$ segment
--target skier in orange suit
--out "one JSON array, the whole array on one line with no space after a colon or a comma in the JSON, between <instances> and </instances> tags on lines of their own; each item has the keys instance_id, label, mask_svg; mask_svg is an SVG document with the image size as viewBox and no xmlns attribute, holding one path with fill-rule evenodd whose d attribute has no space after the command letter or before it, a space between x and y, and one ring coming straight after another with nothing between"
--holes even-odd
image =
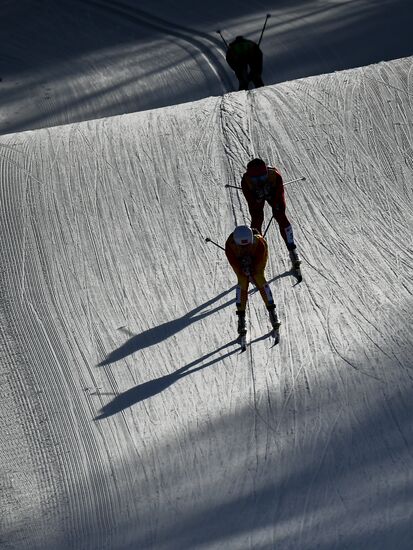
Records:
<instances>
[{"instance_id":1,"label":"skier in orange suit","mask_svg":"<svg viewBox=\"0 0 413 550\"><path fill-rule=\"evenodd\" d=\"M248 291L249 283L253 282L257 287L269 312L271 325L275 328L279 326L276 310L271 290L265 277L264 272L268 258L268 246L266 240L256 230L254 233L250 227L243 225L235 228L234 232L230 234L225 245L225 252L228 260L238 278L236 290L236 303L238 319L238 333L241 335L246 333L246 326L245 313L248 296Z\"/></svg>"}]
</instances>

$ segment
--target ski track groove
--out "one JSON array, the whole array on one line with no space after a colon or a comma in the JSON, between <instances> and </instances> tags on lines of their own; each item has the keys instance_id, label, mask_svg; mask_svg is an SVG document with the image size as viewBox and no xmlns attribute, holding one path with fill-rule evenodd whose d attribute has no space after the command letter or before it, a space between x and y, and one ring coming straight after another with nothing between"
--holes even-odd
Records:
<instances>
[{"instance_id":1,"label":"ski track groove","mask_svg":"<svg viewBox=\"0 0 413 550\"><path fill-rule=\"evenodd\" d=\"M208 179L217 181L217 185L220 186L220 179L216 177L211 168L211 152L214 142L214 136L220 130L217 121L221 99L215 97L212 109L205 109L204 117L198 121L199 133L199 139L194 139L195 145L193 150L182 150L181 155L187 162L187 166L191 166L191 160L198 152L201 144L205 141L205 137L208 136L205 152L201 152L200 164L199 169L200 177L190 169L188 176L191 181L188 192L188 186L185 185L186 181L178 181L179 189L183 198L182 203L190 206L191 217L191 222L195 227L199 237L205 237L201 228L210 224L209 213L212 209L211 198L205 194L205 189L208 183ZM219 195L218 190L214 197L215 201L219 201ZM179 132L179 128L176 128L176 137L178 140ZM216 239L214 233L212 238Z\"/></svg>"},{"instance_id":2,"label":"ski track groove","mask_svg":"<svg viewBox=\"0 0 413 550\"><path fill-rule=\"evenodd\" d=\"M65 351L60 349L59 338L53 328L54 323L49 313L48 305L48 299L44 295L42 301L45 306L42 310L41 314L34 309L32 302L28 302L37 321L40 329L46 341L51 354L52 361L60 366L62 361L58 356L65 358ZM49 242L47 239L43 241L38 230L34 230L33 236L37 251L39 262L37 266L32 266L28 271L28 275L34 284L40 282L40 278L45 278L50 288L52 278L48 268L47 257L51 252L47 248L43 249L42 242ZM62 410L58 397L52 397L60 393L54 389L49 392L46 391L49 386L53 386L51 379L43 379L43 385L44 391L46 396L51 395L49 407L46 399L46 409ZM88 507L92 509L92 502L95 497L100 497L105 498L105 491L102 491L102 486L95 494L95 491L91 492L86 485L82 492L83 496L78 502L88 503ZM79 472L81 472L84 460L73 464L73 469L70 468L70 464L66 464L65 470L68 475L68 480L66 486L68 493L72 484L71 478L78 478ZM92 464L98 464L101 462L100 457L94 456L92 441L91 437L86 437L87 447L90 451L91 459L85 462ZM68 387L73 387L68 393L76 396L77 394L73 378L70 375L70 368L67 366L62 370L68 374L65 377ZM49 217L45 219L46 225L49 229L53 224L52 215L49 210ZM39 285L32 287L39 296L43 295L42 287ZM107 502L103 500L97 509L107 510ZM33 208L37 200L34 196L28 198L32 208ZM87 424L82 427L79 430L87 435L88 431ZM36 377L37 381L42 379L42 371L37 371ZM87 422L88 415L83 413L77 417L83 419ZM44 354L41 348L37 347L36 354L40 356ZM57 441L63 440L63 432L57 434ZM28 327L29 338L36 342L39 340L36 337L30 338L31 329ZM42 449L39 449L39 455L44 457L44 462L47 463L46 457L42 453ZM35 221L34 210L30 218L33 224ZM73 445L77 448L78 442L73 439ZM74 410L80 404L74 401ZM66 423L70 425L70 415ZM43 357L47 362L47 355ZM48 452L47 445L44 452ZM107 521L103 521L102 528ZM36 442L33 442L33 446L36 447ZM53 294L49 297L53 300ZM46 193L46 199L51 197L47 197L47 190ZM36 275L36 270L40 271Z\"/></svg>"},{"instance_id":3,"label":"ski track groove","mask_svg":"<svg viewBox=\"0 0 413 550\"><path fill-rule=\"evenodd\" d=\"M90 435L88 435L88 415L83 411L78 416L75 411L78 407L81 412L83 407L79 399L75 399L74 406L72 413L73 417L77 417L81 420L84 419L83 428L81 423L79 427L79 432L84 433L86 442L86 449L88 449L90 456L87 460L82 460L75 466L74 470L78 474L82 469L82 464L100 464L101 461L99 456L95 456L93 441ZM64 358L66 354L64 349L60 349L59 338L56 333L49 342L49 346L56 363L59 363L58 355L62 358L59 362L64 362ZM84 505L85 501L90 509L92 507L92 503L95 497L105 499L105 491L102 491L103 487L100 487L96 494L89 489L87 485L84 487L82 500ZM71 393L75 396L77 395L76 388L76 384L74 379L71 375L71 368L66 363L66 367L61 370L66 373L65 377L68 387L72 387ZM39 317L39 325L43 326L43 330L46 340L48 340L47 331L53 328L53 323L51 319L47 319L47 311L41 316L48 321L44 327ZM108 507L99 505L98 508L104 510ZM103 520L102 527L106 524ZM69 480L69 485L72 483ZM53 295L50 297L53 299Z\"/></svg>"},{"instance_id":4,"label":"ski track groove","mask_svg":"<svg viewBox=\"0 0 413 550\"><path fill-rule=\"evenodd\" d=\"M32 195L37 190L32 188L32 183L35 182L44 186L43 180L33 177L33 171L34 157L33 153L29 153L28 141L24 142L25 152L25 161L27 168L22 169L25 176L25 180L23 186L24 190L21 194L25 196L24 205L28 207L24 212L29 212L29 216L25 215L25 222L29 218L32 223L34 215L30 211L36 201ZM52 472L48 468L48 459L47 461L48 448L47 443L44 447L38 439L35 434L31 435L33 430L28 429L33 447L36 451L36 455L33 455L33 461L40 459L40 463L46 465L41 468L41 472L44 478L39 475L37 483L41 486L44 483L54 485L53 476ZM23 272L19 277L26 277L26 259L27 239L26 226L24 226L23 247ZM29 296L22 290L25 286L22 279L20 280L21 296L21 305L27 314L27 306L30 306ZM27 272L27 278L34 283L33 287L35 292L41 292L41 285L35 286L38 281L35 274L29 268ZM40 408L40 416L47 419L46 410L48 409L46 397L46 405L41 404ZM38 245L35 242L30 245L31 253L40 252ZM10 242L14 241L14 235L18 235L19 230L17 224L12 232L12 236ZM35 335L33 339L37 342L36 331L31 327L27 327L27 332ZM33 421L34 425L38 419L30 414L28 422ZM49 505L47 502L42 502L42 507L45 511ZM31 231L31 238L36 241L36 233ZM28 356L27 360L31 362L31 354L29 349L27 352ZM47 270L43 268L43 274L47 276ZM17 196L18 188L16 185L16 202L18 201ZM16 257L14 264L17 265L18 261ZM45 440L49 439L48 433ZM42 260L40 254L38 259ZM33 364L37 365L34 359ZM20 287L16 283L16 288ZM17 272L15 277L19 276Z\"/></svg>"},{"instance_id":5,"label":"ski track groove","mask_svg":"<svg viewBox=\"0 0 413 550\"><path fill-rule=\"evenodd\" d=\"M338 421L342 413L343 409L343 405L341 405L334 420L329 428L329 432L325 442L324 447L318 460L318 464L314 467L314 471L307 489L306 488L306 492L303 506L303 510L301 514L302 519L301 524L299 528L298 543L297 541L298 547L303 547L303 540L305 524L307 520L308 514L308 507L310 506L310 502L314 485L318 475L325 460L327 452L329 446Z\"/></svg>"},{"instance_id":6,"label":"ski track groove","mask_svg":"<svg viewBox=\"0 0 413 550\"><path fill-rule=\"evenodd\" d=\"M37 425L40 429L40 424L44 423L42 419L47 419L46 406L36 399L37 403L27 407L24 396L33 392L30 388L32 384L25 371L21 371L24 375L20 376L20 370L17 370L19 393L15 396L20 407L24 412L24 419L21 420L28 426L25 429L26 435L31 443L29 449L34 463L40 463L38 482L39 487L46 486L53 487L54 481L53 475L49 473L48 466L49 462L46 457L48 450L48 445L41 444L38 440L37 435L32 429L31 424ZM6 235L9 230L10 235L6 242L15 242L19 231L14 219L12 224L8 224L8 228L2 233ZM13 194L16 195L16 201L26 203L28 195L26 190L22 194L26 197L26 201L17 198L17 194L19 187L16 185L13 189ZM28 333L30 340L31 328L24 323L27 316L23 315L21 320L22 322L22 327L26 326L22 333ZM11 264L16 266L19 265L18 259L14 257L14 249L8 253L11 260ZM31 362L30 348L21 348L26 350L27 357L26 362ZM50 502L42 502L42 507L45 511L50 508ZM26 298L20 297L20 306L25 309ZM27 176L24 185L25 190L32 179ZM50 437L50 433L43 434L46 442ZM37 339L33 338L34 347L37 347ZM16 327L13 327L13 333L18 334ZM17 288L22 287L20 282L20 285L11 285ZM29 174L30 170L25 170L24 173ZM31 154L28 161L32 162L32 158ZM9 198L14 201L14 195ZM20 270L17 270L16 275L17 277ZM42 426L47 429L47 424ZM35 386L39 387L35 381ZM24 145L26 148L26 141Z\"/></svg>"},{"instance_id":7,"label":"ski track groove","mask_svg":"<svg viewBox=\"0 0 413 550\"><path fill-rule=\"evenodd\" d=\"M234 174L233 184L238 185L247 161L256 156L256 150L253 137L252 101L250 93L240 94L230 94L223 97L220 105L221 127L224 148L230 168L230 173ZM250 341L247 348L249 366L252 385L252 392L253 428L255 447L255 468L252 480L252 494L256 496L259 471L259 452L261 440L263 436L268 439L268 430L261 436L258 420L261 419L265 426L270 427L269 423L261 413L255 376L255 363L252 336L251 306L249 303L248 309L249 337ZM242 193L234 189L230 189L230 193L235 225L239 225L234 198L236 197L244 218L246 209L241 197ZM272 349L266 352L271 353ZM238 178L234 177L238 173Z\"/></svg>"},{"instance_id":8,"label":"ski track groove","mask_svg":"<svg viewBox=\"0 0 413 550\"><path fill-rule=\"evenodd\" d=\"M22 427L25 439L29 444L28 454L32 463L35 467L34 472L37 494L40 500L39 504L45 515L50 513L52 495L48 493L54 484L54 479L49 469L49 462L45 460L46 450L38 440L37 435L33 430L33 424L39 427L47 416L37 396L38 392L35 385L28 379L25 370L18 367L10 370L11 379L12 398L16 404L19 415L18 421ZM9 247L9 243L15 242L19 234L18 217L13 215L9 218L2 217L2 235L4 239L2 249L2 265L6 268L4 272L4 280L8 287L19 289L19 285L15 285L16 279L21 276L18 269L19 261L15 247ZM18 296L7 296L2 285L2 309L8 319L8 339L14 339L19 333L11 313L13 302ZM19 185L14 185L10 194L5 187L1 187L1 204L10 206L10 212L14 213L13 204L15 200L19 203L24 202L24 193L19 197ZM19 359L20 364L26 361L20 354L16 345L15 357ZM2 168L2 181L5 181L5 167L10 168L7 162ZM12 267L16 267L16 273L10 277L8 271ZM34 519L34 524L41 530L39 517ZM22 170L27 175L23 185L27 185L29 170ZM33 486L28 484L25 488L26 491L33 491ZM49 439L51 433L47 433L43 443ZM7 350L10 360L14 362L9 350ZM26 142L24 143L24 152L27 156ZM32 537L32 543L36 545L36 537ZM27 394L31 396L31 401L26 399ZM8 153L14 154L12 146ZM43 432L48 431L45 425ZM49 502L46 496L50 497Z\"/></svg>"},{"instance_id":9,"label":"ski track groove","mask_svg":"<svg viewBox=\"0 0 413 550\"><path fill-rule=\"evenodd\" d=\"M181 40L200 53L213 74L215 74L222 86L223 93L233 90L233 85L227 71L225 58L220 51L222 47L220 41L214 37L204 32L198 30L185 27L160 18L136 7L131 6L119 1L87 0L87 2L82 2L82 4L92 5L122 17L135 24L142 25L146 28L151 28L171 36L175 39ZM204 68L201 62L200 67ZM211 50L211 45L215 50Z\"/></svg>"},{"instance_id":10,"label":"ski track groove","mask_svg":"<svg viewBox=\"0 0 413 550\"><path fill-rule=\"evenodd\" d=\"M268 124L265 123L265 114L269 112L274 112L275 110L274 105L270 104L268 108L263 110L264 114L258 121L258 117L255 118L262 128L263 127L267 134L273 138L275 137L273 131L268 130ZM267 89L263 91L263 95L264 99L269 100L268 94L272 93L278 96L281 96L283 100L284 98L280 91L280 87L274 89L270 89L267 93ZM351 95L347 100L347 104L352 107L348 107L348 111L352 110L354 105L354 101ZM351 123L346 121L347 129L344 134L348 136L353 133L351 129L350 130ZM334 124L335 128L340 129L340 122L335 120L333 121L329 120L329 124ZM363 160L368 160L368 154L366 150L362 147ZM284 133L282 141L284 146L288 142L288 137ZM331 339L331 329L329 326L328 335L330 341L330 345L332 344ZM319 273L325 277L325 276L319 269L314 266L311 266ZM304 270L304 281L306 281L310 284L306 273ZM334 283L335 286L338 281L333 281L326 277L326 278L330 283ZM321 208L321 213L325 218L328 223L328 217L323 214L323 208ZM346 162L345 160L345 165L350 166L350 161L348 157ZM381 170L376 163L375 168L377 173ZM347 275L351 275L352 271L351 269L346 270ZM311 265L312 265L307 259L305 255L302 253L307 265L307 261ZM326 107L327 112L331 114L332 110ZM289 111L285 109L280 112L284 114ZM294 112L293 105L292 107L290 103L290 108L289 110ZM337 234L337 238L342 241L340 234ZM284 402L286 407L289 399L289 398ZM258 147L259 150L265 150L265 148ZM354 365L349 362L352 367L358 369ZM346 246L350 254L351 253L349 247ZM358 145L362 145L362 143L358 141ZM284 155L280 155L281 159L285 156ZM345 361L347 360L344 357L341 358ZM337 349L335 347L335 352L338 353ZM268 154L269 158L271 158L271 154ZM292 139L289 144L293 143ZM311 296L311 290L309 287L310 294ZM290 206L290 202L286 207ZM365 276L369 276L367 272ZM290 396L291 398L292 392L291 390ZM291 153L288 150L287 153ZM323 160L326 160L325 156ZM304 374L305 378L306 376L305 372ZM283 414L281 413L281 419ZM281 114L281 119L283 116ZM335 252L333 250L333 255ZM300 319L302 318L300 314ZM290 125L293 127L293 124ZM284 104L285 107L285 101Z\"/></svg>"},{"instance_id":11,"label":"ski track groove","mask_svg":"<svg viewBox=\"0 0 413 550\"><path fill-rule=\"evenodd\" d=\"M272 103L270 98L266 94L266 90L263 90L263 100L268 100L269 106L260 111L260 116L258 116L257 109L254 101L252 105L254 122L256 122L254 140L257 144L257 150L261 152L265 152L266 156L260 153L269 163L279 166L279 161L285 156L277 151L277 158L274 158L272 150L268 150L268 144L278 143L279 142L292 144L290 137L285 128L277 124L276 131L283 137L277 138L273 132L268 129L270 121L267 117L267 113L278 112L277 106ZM284 331L288 331L288 311L294 310L295 322L305 325L301 308L287 307L286 296L281 301L274 290L274 292L278 309L284 311L281 319L283 323L281 330L282 334L280 344L283 348L283 342L287 339L288 364L294 365L295 359L292 350L295 344L291 343L287 333L284 336ZM306 371L304 359L302 366L296 374L295 381L302 375L307 391L311 393L311 384ZM290 399L294 394L295 383L293 383L289 394L284 400L283 406L281 410L280 421L274 431L278 432L283 416ZM267 134L272 138L272 141L267 141L265 145L261 143L262 138L259 129L265 129ZM276 232L281 254L285 253L284 245L279 238L278 231L273 226L272 230ZM276 264L276 257L272 258L273 254L270 253L270 264L273 269ZM297 307L299 302L296 294L293 290L293 300ZM275 250L271 243L271 237L272 231L269 236L270 249ZM291 295L288 301L289 307L291 303ZM308 336L306 336L308 344L309 343Z\"/></svg>"}]
</instances>

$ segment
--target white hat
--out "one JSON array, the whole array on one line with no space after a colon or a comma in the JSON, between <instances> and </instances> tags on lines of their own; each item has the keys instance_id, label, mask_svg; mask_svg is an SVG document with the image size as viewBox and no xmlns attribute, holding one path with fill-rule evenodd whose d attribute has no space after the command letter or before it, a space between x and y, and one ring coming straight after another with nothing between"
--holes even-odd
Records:
<instances>
[{"instance_id":1,"label":"white hat","mask_svg":"<svg viewBox=\"0 0 413 550\"><path fill-rule=\"evenodd\" d=\"M236 227L233 233L234 240L237 245L245 245L252 244L253 240L253 233L250 227L243 225L244 226L240 226Z\"/></svg>"}]
</instances>

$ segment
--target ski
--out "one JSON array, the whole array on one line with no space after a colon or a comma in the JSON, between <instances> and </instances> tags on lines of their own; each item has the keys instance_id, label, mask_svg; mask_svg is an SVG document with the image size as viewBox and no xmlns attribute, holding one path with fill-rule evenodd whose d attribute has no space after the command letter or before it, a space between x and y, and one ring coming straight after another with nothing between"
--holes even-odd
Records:
<instances>
[{"instance_id":1,"label":"ski","mask_svg":"<svg viewBox=\"0 0 413 550\"><path fill-rule=\"evenodd\" d=\"M279 343L280 339L280 334L279 330L281 323L277 323L271 330L271 331L266 335L271 337L273 341L272 347L276 346ZM247 333L243 334L239 334L237 339L237 343L239 344L241 353L245 352L248 346L248 337Z\"/></svg>"},{"instance_id":2,"label":"ski","mask_svg":"<svg viewBox=\"0 0 413 550\"><path fill-rule=\"evenodd\" d=\"M279 329L281 324L279 321L279 323L274 325L270 334L273 339L273 346L277 345L279 343L280 339L280 334Z\"/></svg>"},{"instance_id":3,"label":"ski","mask_svg":"<svg viewBox=\"0 0 413 550\"><path fill-rule=\"evenodd\" d=\"M240 334L238 340L238 341L240 345L241 352L245 352L247 347L247 333L245 332L244 334Z\"/></svg>"},{"instance_id":4,"label":"ski","mask_svg":"<svg viewBox=\"0 0 413 550\"><path fill-rule=\"evenodd\" d=\"M302 275L300 266L296 267L293 266L292 270L294 275L296 278L298 283L300 283L302 280Z\"/></svg>"}]
</instances>

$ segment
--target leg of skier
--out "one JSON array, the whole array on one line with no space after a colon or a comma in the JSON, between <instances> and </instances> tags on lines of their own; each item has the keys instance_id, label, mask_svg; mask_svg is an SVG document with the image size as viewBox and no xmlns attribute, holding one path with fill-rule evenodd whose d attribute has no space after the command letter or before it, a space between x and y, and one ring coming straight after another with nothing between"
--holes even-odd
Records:
<instances>
[{"instance_id":1,"label":"leg of skier","mask_svg":"<svg viewBox=\"0 0 413 550\"><path fill-rule=\"evenodd\" d=\"M235 71L235 73L239 83L239 91L244 90L248 90L249 81L248 74L248 70L247 65L242 64L244 65L239 65Z\"/></svg>"},{"instance_id":2,"label":"leg of skier","mask_svg":"<svg viewBox=\"0 0 413 550\"><path fill-rule=\"evenodd\" d=\"M266 280L263 272L259 272L254 274L254 282L256 285L267 308L271 325L274 330L278 330L280 323L277 315L276 308L271 290L269 285Z\"/></svg>"},{"instance_id":3,"label":"leg of skier","mask_svg":"<svg viewBox=\"0 0 413 550\"><path fill-rule=\"evenodd\" d=\"M250 228L255 229L259 232L258 233L262 235L262 226L264 219L264 203L261 204L263 205L254 206L256 205L249 205L249 210L251 218Z\"/></svg>"},{"instance_id":4,"label":"leg of skier","mask_svg":"<svg viewBox=\"0 0 413 550\"><path fill-rule=\"evenodd\" d=\"M254 59L250 64L249 81L252 81L256 89L257 88L264 86L264 83L262 79L262 69L263 71L262 64L262 56L261 59Z\"/></svg>"},{"instance_id":5,"label":"leg of skier","mask_svg":"<svg viewBox=\"0 0 413 550\"><path fill-rule=\"evenodd\" d=\"M236 288L236 306L237 310L236 313L238 317L238 334L241 336L246 334L246 319L245 315L248 296L249 278L244 275L238 275L238 280Z\"/></svg>"},{"instance_id":6,"label":"leg of skier","mask_svg":"<svg viewBox=\"0 0 413 550\"><path fill-rule=\"evenodd\" d=\"M285 210L280 210L273 209L273 215L278 224L281 236L283 239L289 252L290 258L294 269L298 269L301 263L301 262L294 239L294 235L292 227L285 213Z\"/></svg>"},{"instance_id":7,"label":"leg of skier","mask_svg":"<svg viewBox=\"0 0 413 550\"><path fill-rule=\"evenodd\" d=\"M236 304L238 320L237 329L239 335L238 340L240 344L242 353L246 350L247 346L247 337L246 314L246 307L248 298L248 294L249 278L244 275L238 275L238 283L236 287Z\"/></svg>"}]
</instances>

